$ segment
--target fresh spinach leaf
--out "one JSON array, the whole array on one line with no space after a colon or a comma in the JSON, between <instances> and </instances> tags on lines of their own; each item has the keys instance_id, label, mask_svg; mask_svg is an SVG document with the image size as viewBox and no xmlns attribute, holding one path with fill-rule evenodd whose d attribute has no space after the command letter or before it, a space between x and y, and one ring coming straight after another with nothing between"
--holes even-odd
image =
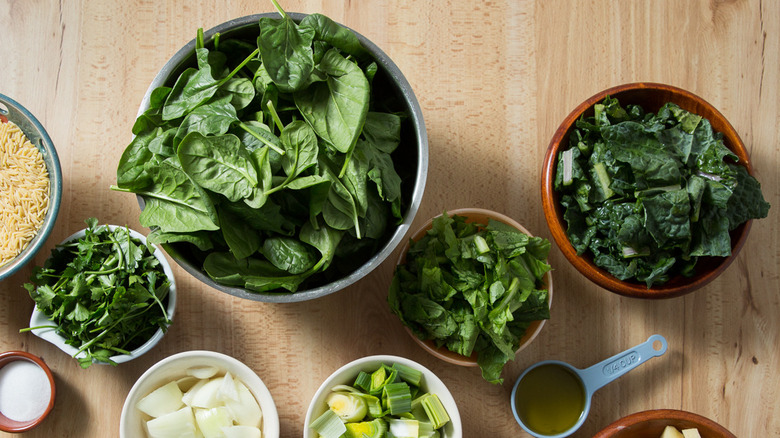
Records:
<instances>
[{"instance_id":1,"label":"fresh spinach leaf","mask_svg":"<svg viewBox=\"0 0 780 438\"><path fill-rule=\"evenodd\" d=\"M144 197L145 205L139 219L142 226L157 227L163 232L184 233L219 229L217 214L211 200L205 192L189 178L185 172L179 167L166 160L157 169L153 176L153 184L145 190L134 192Z\"/></svg>"},{"instance_id":2,"label":"fresh spinach leaf","mask_svg":"<svg viewBox=\"0 0 780 438\"><path fill-rule=\"evenodd\" d=\"M220 218L222 236L236 259L244 259L254 254L260 249L262 242L259 232L251 227L247 222L241 220L228 209L219 209L218 211Z\"/></svg>"},{"instance_id":3,"label":"fresh spinach leaf","mask_svg":"<svg viewBox=\"0 0 780 438\"><path fill-rule=\"evenodd\" d=\"M272 237L264 241L261 251L264 256L277 268L295 275L304 273L313 267L317 261L309 246L296 239L284 237Z\"/></svg>"},{"instance_id":4,"label":"fresh spinach leaf","mask_svg":"<svg viewBox=\"0 0 780 438\"><path fill-rule=\"evenodd\" d=\"M328 75L326 82L317 82L305 89L293 94L296 106L304 118L311 126L319 137L329 146L342 153L347 153L352 149L364 125L368 111L370 91L368 82L362 70L353 62L346 59L336 49L330 49L323 57L319 67Z\"/></svg>"},{"instance_id":5,"label":"fresh spinach leaf","mask_svg":"<svg viewBox=\"0 0 780 438\"><path fill-rule=\"evenodd\" d=\"M183 120L176 132L176 139L178 140L174 146L177 146L186 135L192 132L196 132L204 136L225 134L233 123L238 121L235 108L230 104L231 98L229 95L193 109Z\"/></svg>"},{"instance_id":6,"label":"fresh spinach leaf","mask_svg":"<svg viewBox=\"0 0 780 438\"><path fill-rule=\"evenodd\" d=\"M257 41L264 67L269 76L280 90L288 93L296 91L306 85L314 67L313 56L311 46L315 34L314 29L306 26L298 26L288 15L284 14L281 19L275 19L264 17L259 20L260 34Z\"/></svg>"},{"instance_id":7,"label":"fresh spinach leaf","mask_svg":"<svg viewBox=\"0 0 780 438\"><path fill-rule=\"evenodd\" d=\"M322 42L330 46L335 47L350 55L358 57L364 57L368 55L366 51L355 34L349 30L339 25L328 17L318 13L314 13L306 16L301 21L300 26L312 28L314 32L314 39Z\"/></svg>"},{"instance_id":8,"label":"fresh spinach leaf","mask_svg":"<svg viewBox=\"0 0 780 438\"><path fill-rule=\"evenodd\" d=\"M204 188L223 195L233 202L250 196L254 187L258 185L258 176L250 157L238 138L232 135L210 136L204 136L197 132L189 133L184 139L179 146L177 155L184 171L195 183Z\"/></svg>"}]
</instances>

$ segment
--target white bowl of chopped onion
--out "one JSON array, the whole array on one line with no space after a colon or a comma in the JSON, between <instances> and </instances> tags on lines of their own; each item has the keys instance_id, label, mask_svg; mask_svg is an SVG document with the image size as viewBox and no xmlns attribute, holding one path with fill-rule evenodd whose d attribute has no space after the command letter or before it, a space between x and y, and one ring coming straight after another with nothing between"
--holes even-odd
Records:
<instances>
[{"instance_id":1,"label":"white bowl of chopped onion","mask_svg":"<svg viewBox=\"0 0 780 438\"><path fill-rule=\"evenodd\" d=\"M14 274L30 261L45 243L55 223L60 205L62 188L62 175L58 156L52 140L40 122L23 105L0 93L0 160L3 164L0 169L0 227L3 231L0 241L0 281Z\"/></svg>"},{"instance_id":2,"label":"white bowl of chopped onion","mask_svg":"<svg viewBox=\"0 0 780 438\"><path fill-rule=\"evenodd\" d=\"M376 436L378 427L390 432L395 436L418 436L422 438L436 436L443 438L462 438L462 425L458 409L453 396L440 378L421 364L406 358L390 355L375 355L357 359L339 368L324 381L312 398L305 418L303 438L337 437L342 428L337 421L345 422L345 427L353 427L352 434L364 433L368 436ZM359 375L364 373L373 379L374 373L382 366L386 366L385 383L414 382L408 384L412 389L405 409L403 397L396 397L395 389L380 389L376 395L384 413L380 418L372 413L370 390L363 390L362 385L370 386L369 382L360 383ZM429 404L429 395L435 395L438 401ZM358 398L367 401L367 407L362 406ZM406 378L407 374L416 374L416 378ZM393 368L398 370L398 376L393 376ZM394 404L398 407L398 412L393 414ZM334 394L345 395L334 398Z\"/></svg>"},{"instance_id":3,"label":"white bowl of chopped onion","mask_svg":"<svg viewBox=\"0 0 780 438\"><path fill-rule=\"evenodd\" d=\"M120 420L120 438L199 436L219 436L249 438L278 438L280 434L279 417L271 393L257 374L245 364L231 356L211 351L187 351L167 357L151 367L138 379L129 392L123 407Z\"/></svg>"}]
</instances>

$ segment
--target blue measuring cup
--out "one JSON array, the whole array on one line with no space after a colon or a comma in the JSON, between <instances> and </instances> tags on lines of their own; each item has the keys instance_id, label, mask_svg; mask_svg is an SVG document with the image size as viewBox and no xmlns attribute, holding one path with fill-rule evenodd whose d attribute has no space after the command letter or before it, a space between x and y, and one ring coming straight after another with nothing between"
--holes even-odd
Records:
<instances>
[{"instance_id":1,"label":"blue measuring cup","mask_svg":"<svg viewBox=\"0 0 780 438\"><path fill-rule=\"evenodd\" d=\"M511 395L511 409L518 424L527 432L537 438L562 438L571 435L583 424L589 413L592 395L599 389L637 367L651 358L663 355L667 351L668 345L664 337L656 334L650 337L644 342L585 369L578 369L567 363L553 360L539 362L526 369L518 378L514 385Z\"/></svg>"}]
</instances>

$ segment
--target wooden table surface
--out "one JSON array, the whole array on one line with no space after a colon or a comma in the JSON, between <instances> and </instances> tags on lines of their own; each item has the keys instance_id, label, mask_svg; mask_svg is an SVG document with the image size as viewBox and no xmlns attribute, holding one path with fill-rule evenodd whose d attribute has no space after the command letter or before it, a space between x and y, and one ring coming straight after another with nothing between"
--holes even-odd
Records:
<instances>
[{"instance_id":1,"label":"wooden table surface","mask_svg":"<svg viewBox=\"0 0 780 438\"><path fill-rule=\"evenodd\" d=\"M26 434L31 437L117 437L121 407L132 384L152 364L172 354L194 348L224 352L246 362L264 380L277 402L283 438L301 436L308 402L322 381L342 364L369 354L397 354L425 364L442 378L456 398L467 438L487 433L493 437L527 436L513 419L508 403L512 384L524 368L542 359L560 359L582 368L661 333L668 340L669 351L596 393L589 418L574 436L586 438L622 416L647 409L678 408L708 416L741 437L780 436L780 267L780 238L777 227L780 192L778 177L780 117L780 1L759 1L521 1L285 0L282 5L290 12L320 12L359 31L383 49L403 71L422 105L430 144L428 181L415 226L445 209L480 207L507 213L536 234L550 238L542 212L539 183L542 160L549 141L560 121L581 101L610 86L635 81L663 82L690 90L708 100L730 120L745 142L766 198L773 206L768 219L755 221L743 250L722 276L695 294L656 302L618 297L590 283L569 264L554 245L551 255L555 288L551 319L533 344L505 367L503 386L485 383L476 369L453 366L431 357L410 340L385 302L394 264L390 260L350 288L315 301L280 305L237 299L205 286L176 265L179 299L174 323L162 342L147 355L118 367L95 366L83 371L73 359L33 335L17 333L27 324L33 303L21 286L30 276L32 264L0 283L0 351L25 350L44 358L57 377L56 408L40 427ZM126 224L147 234L138 221L139 209L134 196L108 190L115 182L118 159L131 138L131 127L146 88L161 66L202 27L207 29L235 17L274 10L270 1L0 0L0 91L23 104L44 123L57 148L64 176L63 200L55 230L33 263L42 264L52 246L83 226L86 218L96 215L102 223Z\"/></svg>"}]
</instances>

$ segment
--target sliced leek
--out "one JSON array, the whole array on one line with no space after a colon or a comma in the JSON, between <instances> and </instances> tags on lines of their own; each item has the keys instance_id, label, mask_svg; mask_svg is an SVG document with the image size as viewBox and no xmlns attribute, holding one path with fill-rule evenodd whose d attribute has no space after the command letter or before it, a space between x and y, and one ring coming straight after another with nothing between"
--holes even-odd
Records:
<instances>
[{"instance_id":1,"label":"sliced leek","mask_svg":"<svg viewBox=\"0 0 780 438\"><path fill-rule=\"evenodd\" d=\"M388 419L389 431L395 438L419 438L419 421L407 419Z\"/></svg>"},{"instance_id":2,"label":"sliced leek","mask_svg":"<svg viewBox=\"0 0 780 438\"><path fill-rule=\"evenodd\" d=\"M383 405L387 408L391 415L399 415L403 413L407 413L411 411L411 394L409 385L404 382L385 384L383 391Z\"/></svg>"},{"instance_id":3,"label":"sliced leek","mask_svg":"<svg viewBox=\"0 0 780 438\"><path fill-rule=\"evenodd\" d=\"M356 394L345 392L331 392L326 399L326 403L331 411L335 413L345 422L361 421L366 415L368 411L368 407L366 402L363 398Z\"/></svg>"},{"instance_id":4,"label":"sliced leek","mask_svg":"<svg viewBox=\"0 0 780 438\"><path fill-rule=\"evenodd\" d=\"M421 396L421 404L434 428L438 429L440 428L450 421L449 415L437 395L429 393Z\"/></svg>"},{"instance_id":5,"label":"sliced leek","mask_svg":"<svg viewBox=\"0 0 780 438\"><path fill-rule=\"evenodd\" d=\"M370 391L371 385L371 375L370 375L364 371L360 371L360 372L356 378L354 384L355 387L360 389L366 392Z\"/></svg>"},{"instance_id":6,"label":"sliced leek","mask_svg":"<svg viewBox=\"0 0 780 438\"><path fill-rule=\"evenodd\" d=\"M402 380L407 382L411 385L418 387L420 386L422 380L423 374L421 371L399 363L394 363L392 366L393 369L397 370L399 376Z\"/></svg>"},{"instance_id":7,"label":"sliced leek","mask_svg":"<svg viewBox=\"0 0 780 438\"><path fill-rule=\"evenodd\" d=\"M386 384L395 382L398 375L398 371L385 365L383 365L371 374L371 384L369 392L370 394L375 395L380 394Z\"/></svg>"},{"instance_id":8,"label":"sliced leek","mask_svg":"<svg viewBox=\"0 0 780 438\"><path fill-rule=\"evenodd\" d=\"M347 430L345 425L337 414L329 409L311 423L309 427L319 434L321 438L340 438Z\"/></svg>"},{"instance_id":9,"label":"sliced leek","mask_svg":"<svg viewBox=\"0 0 780 438\"><path fill-rule=\"evenodd\" d=\"M377 418L371 421L366 421L355 423L347 423L346 426L347 430L345 436L347 438L383 438L388 429L387 423L382 419Z\"/></svg>"}]
</instances>

